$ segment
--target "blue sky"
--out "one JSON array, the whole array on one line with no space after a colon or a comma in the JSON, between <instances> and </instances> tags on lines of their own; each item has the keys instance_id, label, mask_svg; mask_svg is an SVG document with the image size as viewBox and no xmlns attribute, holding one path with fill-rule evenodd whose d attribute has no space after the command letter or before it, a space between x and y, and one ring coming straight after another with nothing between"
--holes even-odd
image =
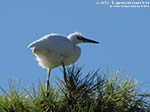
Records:
<instances>
[{"instance_id":1,"label":"blue sky","mask_svg":"<svg viewBox=\"0 0 150 112\"><path fill-rule=\"evenodd\" d=\"M46 76L47 71L38 66L34 56L31 52L31 50L27 48L28 44L46 34L51 33L59 33L65 35L76 31L80 32L88 37L97 40L101 43L98 45L88 44L79 46L82 48L82 54L80 58L76 64L80 66L84 65L84 72L95 70L101 68L104 72L107 65L111 73L119 69L123 75L136 79L141 83L150 82L150 50L149 52L150 44L150 13L149 9L127 8L110 8L98 5L96 5L96 0L81 0L83 1L78 0L74 1L68 0L59 1L61 0L38 0L28 0L24 1L16 0L10 1L6 0L0 2L0 49L1 53L0 58L0 73L1 71L0 86L8 88L8 80L12 79L17 81L21 80L22 85L26 87L30 86L32 83L36 84L39 80L43 81ZM51 77L51 81L55 83L55 76L62 75L59 69L53 69Z\"/></svg>"}]
</instances>

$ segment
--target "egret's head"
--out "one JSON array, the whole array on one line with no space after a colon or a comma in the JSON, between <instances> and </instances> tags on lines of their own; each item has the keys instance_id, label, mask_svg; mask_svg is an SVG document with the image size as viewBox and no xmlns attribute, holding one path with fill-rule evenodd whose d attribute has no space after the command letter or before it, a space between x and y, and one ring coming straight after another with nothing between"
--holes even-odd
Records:
<instances>
[{"instance_id":1,"label":"egret's head","mask_svg":"<svg viewBox=\"0 0 150 112\"><path fill-rule=\"evenodd\" d=\"M74 44L77 45L75 44L82 43L94 43L98 44L99 42L89 39L86 38L81 34L77 32L73 32L75 33L71 33L70 36L69 34L67 38Z\"/></svg>"}]
</instances>

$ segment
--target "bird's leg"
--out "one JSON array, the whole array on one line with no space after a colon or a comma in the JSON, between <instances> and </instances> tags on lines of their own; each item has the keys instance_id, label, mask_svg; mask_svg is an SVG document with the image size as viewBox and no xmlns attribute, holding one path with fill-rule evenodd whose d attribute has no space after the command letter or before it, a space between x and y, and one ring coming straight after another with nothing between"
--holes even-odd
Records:
<instances>
[{"instance_id":1,"label":"bird's leg","mask_svg":"<svg viewBox=\"0 0 150 112\"><path fill-rule=\"evenodd\" d=\"M63 70L64 80L66 83L67 81L67 75L64 63L62 63Z\"/></svg>"},{"instance_id":2,"label":"bird's leg","mask_svg":"<svg viewBox=\"0 0 150 112\"><path fill-rule=\"evenodd\" d=\"M49 93L49 89L50 83L49 85L50 74L51 70L49 69L48 69L47 82L46 87L47 97Z\"/></svg>"}]
</instances>

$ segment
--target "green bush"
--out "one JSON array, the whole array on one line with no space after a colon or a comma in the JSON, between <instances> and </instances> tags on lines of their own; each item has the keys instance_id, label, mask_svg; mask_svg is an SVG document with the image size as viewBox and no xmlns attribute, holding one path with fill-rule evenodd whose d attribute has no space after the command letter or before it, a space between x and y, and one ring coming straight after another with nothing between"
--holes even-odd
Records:
<instances>
[{"instance_id":1,"label":"green bush","mask_svg":"<svg viewBox=\"0 0 150 112\"><path fill-rule=\"evenodd\" d=\"M136 81L126 78L125 80L121 80L118 73L113 74L111 78L106 78L104 74L101 74L98 70L94 72L86 74L81 73L81 68L77 68L73 66L68 68L63 72L64 78L64 80L60 79L57 79L57 87L51 87L50 86L48 95L47 96L46 91L45 84L40 83L39 81L38 87L33 86L31 87L33 88L20 90L18 89L19 85L17 85L12 80L10 83L10 88L9 92L7 92L2 88L1 88L3 92L0 96L0 112L150 112L150 104L149 99L150 95L142 92L142 91L137 85Z\"/></svg>"}]
</instances>

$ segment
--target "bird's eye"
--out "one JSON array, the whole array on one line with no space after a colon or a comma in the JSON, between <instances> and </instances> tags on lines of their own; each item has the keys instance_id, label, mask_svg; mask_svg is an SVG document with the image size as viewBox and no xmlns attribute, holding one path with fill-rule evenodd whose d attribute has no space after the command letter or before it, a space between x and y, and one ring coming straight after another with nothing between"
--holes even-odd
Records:
<instances>
[{"instance_id":1,"label":"bird's eye","mask_svg":"<svg viewBox=\"0 0 150 112\"><path fill-rule=\"evenodd\" d=\"M79 40L83 40L83 37L77 36L78 41Z\"/></svg>"}]
</instances>

